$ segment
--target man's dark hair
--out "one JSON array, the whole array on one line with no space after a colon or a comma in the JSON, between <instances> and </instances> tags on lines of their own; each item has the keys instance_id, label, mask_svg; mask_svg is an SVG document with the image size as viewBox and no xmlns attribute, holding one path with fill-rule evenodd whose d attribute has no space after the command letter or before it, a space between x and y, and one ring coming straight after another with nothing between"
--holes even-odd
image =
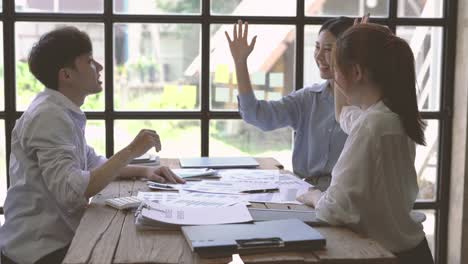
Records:
<instances>
[{"instance_id":1,"label":"man's dark hair","mask_svg":"<svg viewBox=\"0 0 468 264\"><path fill-rule=\"evenodd\" d=\"M70 67L74 67L74 62L77 57L83 54L92 52L92 45L89 37L85 32L81 31L75 27L68 26L56 29L42 36L39 40L33 47L28 58L29 70L38 80L48 88L56 90L58 89L58 73L60 69L67 66Z\"/></svg>"}]
</instances>

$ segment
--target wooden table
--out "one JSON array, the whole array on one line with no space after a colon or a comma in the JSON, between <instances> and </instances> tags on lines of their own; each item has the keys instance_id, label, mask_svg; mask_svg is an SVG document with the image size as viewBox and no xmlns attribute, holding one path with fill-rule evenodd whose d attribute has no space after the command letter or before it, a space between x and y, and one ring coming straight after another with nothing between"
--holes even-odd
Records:
<instances>
[{"instance_id":1,"label":"wooden table","mask_svg":"<svg viewBox=\"0 0 468 264\"><path fill-rule=\"evenodd\" d=\"M149 190L144 182L137 180L135 181L115 181L93 198L82 219L63 263L69 264L84 263L189 263L205 263L209 264L220 263L229 263L233 258L202 259L197 254L193 254L180 231L137 231L134 222L135 218L132 212L119 211L104 205L104 199L122 196L137 195L138 191L145 191ZM300 252L282 252L241 256L244 263L397 263L394 256L374 241L360 236L345 228L331 227L317 227L316 229L327 239L327 248L318 251ZM275 160L270 158L257 158L261 169L276 169L282 166ZM256 204L252 206L263 208L311 209L305 206L269 204ZM172 168L179 168L178 159L162 159L161 163Z\"/></svg>"}]
</instances>

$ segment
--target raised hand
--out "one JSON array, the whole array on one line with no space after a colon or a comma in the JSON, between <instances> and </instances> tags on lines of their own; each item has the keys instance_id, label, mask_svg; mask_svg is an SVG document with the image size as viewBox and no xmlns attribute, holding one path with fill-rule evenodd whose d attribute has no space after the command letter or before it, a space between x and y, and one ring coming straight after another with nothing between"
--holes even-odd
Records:
<instances>
[{"instance_id":1,"label":"raised hand","mask_svg":"<svg viewBox=\"0 0 468 264\"><path fill-rule=\"evenodd\" d=\"M225 33L226 37L229 43L231 53L235 62L235 63L242 62L246 62L247 58L252 51L255 45L256 40L256 36L253 38L250 44L247 43L248 31L248 22L243 23L240 19L237 24L234 24L233 31L233 37L232 41L229 35L226 30Z\"/></svg>"},{"instance_id":2,"label":"raised hand","mask_svg":"<svg viewBox=\"0 0 468 264\"><path fill-rule=\"evenodd\" d=\"M369 21L370 13L368 13L362 17L360 22L358 18L355 18L354 23L354 25L363 24L367 24Z\"/></svg>"},{"instance_id":3,"label":"raised hand","mask_svg":"<svg viewBox=\"0 0 468 264\"><path fill-rule=\"evenodd\" d=\"M155 149L158 153L161 149L161 144L159 136L156 132L157 131L146 129L142 129L135 138L128 146L129 149L135 157L141 156L153 147L155 147Z\"/></svg>"}]
</instances>

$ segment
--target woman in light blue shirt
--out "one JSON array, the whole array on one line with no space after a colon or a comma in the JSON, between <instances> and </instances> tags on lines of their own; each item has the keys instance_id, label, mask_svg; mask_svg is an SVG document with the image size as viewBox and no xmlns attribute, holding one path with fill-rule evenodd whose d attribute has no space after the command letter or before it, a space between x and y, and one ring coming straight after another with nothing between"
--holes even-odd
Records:
<instances>
[{"instance_id":1,"label":"woman in light blue shirt","mask_svg":"<svg viewBox=\"0 0 468 264\"><path fill-rule=\"evenodd\" d=\"M315 48L314 58L320 71L320 76L325 82L297 90L277 101L256 100L250 81L247 65L247 58L254 48L256 35L250 44L247 44L248 24L240 21L234 27L232 41L227 31L226 34L235 64L239 91L239 110L243 120L265 131L291 126L295 132L295 139L292 160L294 173L322 190L326 189L330 182L330 174L342 150L347 136L341 129L334 117L333 83L328 81L334 77L330 65L330 55L337 38L347 29L353 25L353 19L345 17L340 17L329 20L322 25Z\"/></svg>"}]
</instances>

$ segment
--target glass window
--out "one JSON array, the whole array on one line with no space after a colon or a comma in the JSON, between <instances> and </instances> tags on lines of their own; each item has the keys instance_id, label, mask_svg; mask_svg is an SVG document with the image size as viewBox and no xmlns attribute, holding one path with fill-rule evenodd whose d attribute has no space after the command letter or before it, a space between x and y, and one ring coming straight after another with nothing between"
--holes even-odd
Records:
<instances>
[{"instance_id":1,"label":"glass window","mask_svg":"<svg viewBox=\"0 0 468 264\"><path fill-rule=\"evenodd\" d=\"M396 32L398 36L406 40L411 47L415 58L416 73L418 92L418 105L421 110L430 111L438 111L440 107L441 73L442 61L442 27L430 27L420 26L416 27L412 26L402 26L397 28Z\"/></svg>"},{"instance_id":2,"label":"glass window","mask_svg":"<svg viewBox=\"0 0 468 264\"><path fill-rule=\"evenodd\" d=\"M161 140L162 150L156 154L163 158L196 157L201 156L201 135L200 120L117 120L115 123L114 135L115 147L115 153L125 147L131 142L141 129L152 129L156 131L160 137ZM151 149L149 153L155 153L155 149Z\"/></svg>"},{"instance_id":3,"label":"glass window","mask_svg":"<svg viewBox=\"0 0 468 264\"><path fill-rule=\"evenodd\" d=\"M308 86L316 83L320 83L324 81L320 76L320 73L318 69L314 56L315 46L318 39L319 32L321 25L309 25L304 27L304 59L303 63L304 67L304 86Z\"/></svg>"},{"instance_id":4,"label":"glass window","mask_svg":"<svg viewBox=\"0 0 468 264\"><path fill-rule=\"evenodd\" d=\"M286 0L211 0L211 10L212 14L217 15L249 16L295 16L297 8L296 5L296 1Z\"/></svg>"},{"instance_id":5,"label":"glass window","mask_svg":"<svg viewBox=\"0 0 468 264\"><path fill-rule=\"evenodd\" d=\"M416 148L415 169L417 174L419 190L418 200L435 200L437 191L437 177L438 165L439 131L439 120L426 120L427 124L426 131L425 129L426 146L417 145Z\"/></svg>"},{"instance_id":6,"label":"glass window","mask_svg":"<svg viewBox=\"0 0 468 264\"><path fill-rule=\"evenodd\" d=\"M42 12L65 13L103 13L103 6L104 0L82 0L78 1L74 0L51 0L47 1L41 0L15 0L15 8L17 12Z\"/></svg>"},{"instance_id":7,"label":"glass window","mask_svg":"<svg viewBox=\"0 0 468 264\"><path fill-rule=\"evenodd\" d=\"M114 29L114 88L114 105L117 110L143 110L147 111L166 110L196 110L200 108L200 78L199 73L200 65L200 25L192 24L130 24L115 24Z\"/></svg>"},{"instance_id":8,"label":"glass window","mask_svg":"<svg viewBox=\"0 0 468 264\"><path fill-rule=\"evenodd\" d=\"M39 22L17 22L15 30L16 62L16 84L17 110L21 111L26 109L36 94L44 89L44 85L41 83L30 73L27 60L30 50L43 34L60 27L73 25L89 34L93 45L93 55L95 59L104 65L104 28L103 24L91 23L61 23ZM104 91L95 95L88 96L82 108L84 110L90 110L95 111L104 109ZM105 87L105 75L103 70L100 78L103 82L102 87Z\"/></svg>"},{"instance_id":9,"label":"glass window","mask_svg":"<svg viewBox=\"0 0 468 264\"><path fill-rule=\"evenodd\" d=\"M292 171L292 167L291 163L292 157L292 148L293 132L291 128L283 128L272 131L266 132L246 123L242 120L212 120L210 123L210 133L209 144L210 156L243 156L266 157L272 157L279 161L286 169Z\"/></svg>"},{"instance_id":10,"label":"glass window","mask_svg":"<svg viewBox=\"0 0 468 264\"><path fill-rule=\"evenodd\" d=\"M183 15L192 14L200 14L200 0L140 0L136 1L124 0L114 0L114 13L135 14L185 14Z\"/></svg>"},{"instance_id":11,"label":"glass window","mask_svg":"<svg viewBox=\"0 0 468 264\"><path fill-rule=\"evenodd\" d=\"M0 120L0 173L0 206L3 206L6 197L7 189L7 166L6 162L5 135L5 124L4 120Z\"/></svg>"},{"instance_id":12,"label":"glass window","mask_svg":"<svg viewBox=\"0 0 468 264\"><path fill-rule=\"evenodd\" d=\"M398 16L403 17L443 17L443 6L444 0L427 0L423 1L405 0L398 0Z\"/></svg>"},{"instance_id":13,"label":"glass window","mask_svg":"<svg viewBox=\"0 0 468 264\"><path fill-rule=\"evenodd\" d=\"M87 120L86 128L85 132L86 140L88 145L94 148L95 152L99 155L106 156L106 148L105 144L106 144L105 122L102 120Z\"/></svg>"},{"instance_id":14,"label":"glass window","mask_svg":"<svg viewBox=\"0 0 468 264\"><path fill-rule=\"evenodd\" d=\"M433 257L434 257L435 253L435 233L436 219L436 215L435 210L416 210L414 211L422 213L424 214L426 219L425 220L422 224L423 224L423 228L426 236L427 241Z\"/></svg>"},{"instance_id":15,"label":"glass window","mask_svg":"<svg viewBox=\"0 0 468 264\"><path fill-rule=\"evenodd\" d=\"M258 36L254 49L248 59L248 63L251 81L257 99L273 100L277 100L293 91L294 87L295 65L295 28L291 25L249 25L249 37ZM211 49L210 64L210 92L211 108L215 110L237 110L238 106L237 99L237 81L235 73L233 59L231 55L224 31L228 31L232 39L232 33L233 25L212 25L211 30L211 38L210 45ZM199 68L195 71L200 72Z\"/></svg>"},{"instance_id":16,"label":"glass window","mask_svg":"<svg viewBox=\"0 0 468 264\"><path fill-rule=\"evenodd\" d=\"M305 15L308 16L362 16L365 14L370 13L372 17L378 16L380 17L384 16L388 16L388 12L389 0L345 0L347 1L339 0L305 0Z\"/></svg>"}]
</instances>

